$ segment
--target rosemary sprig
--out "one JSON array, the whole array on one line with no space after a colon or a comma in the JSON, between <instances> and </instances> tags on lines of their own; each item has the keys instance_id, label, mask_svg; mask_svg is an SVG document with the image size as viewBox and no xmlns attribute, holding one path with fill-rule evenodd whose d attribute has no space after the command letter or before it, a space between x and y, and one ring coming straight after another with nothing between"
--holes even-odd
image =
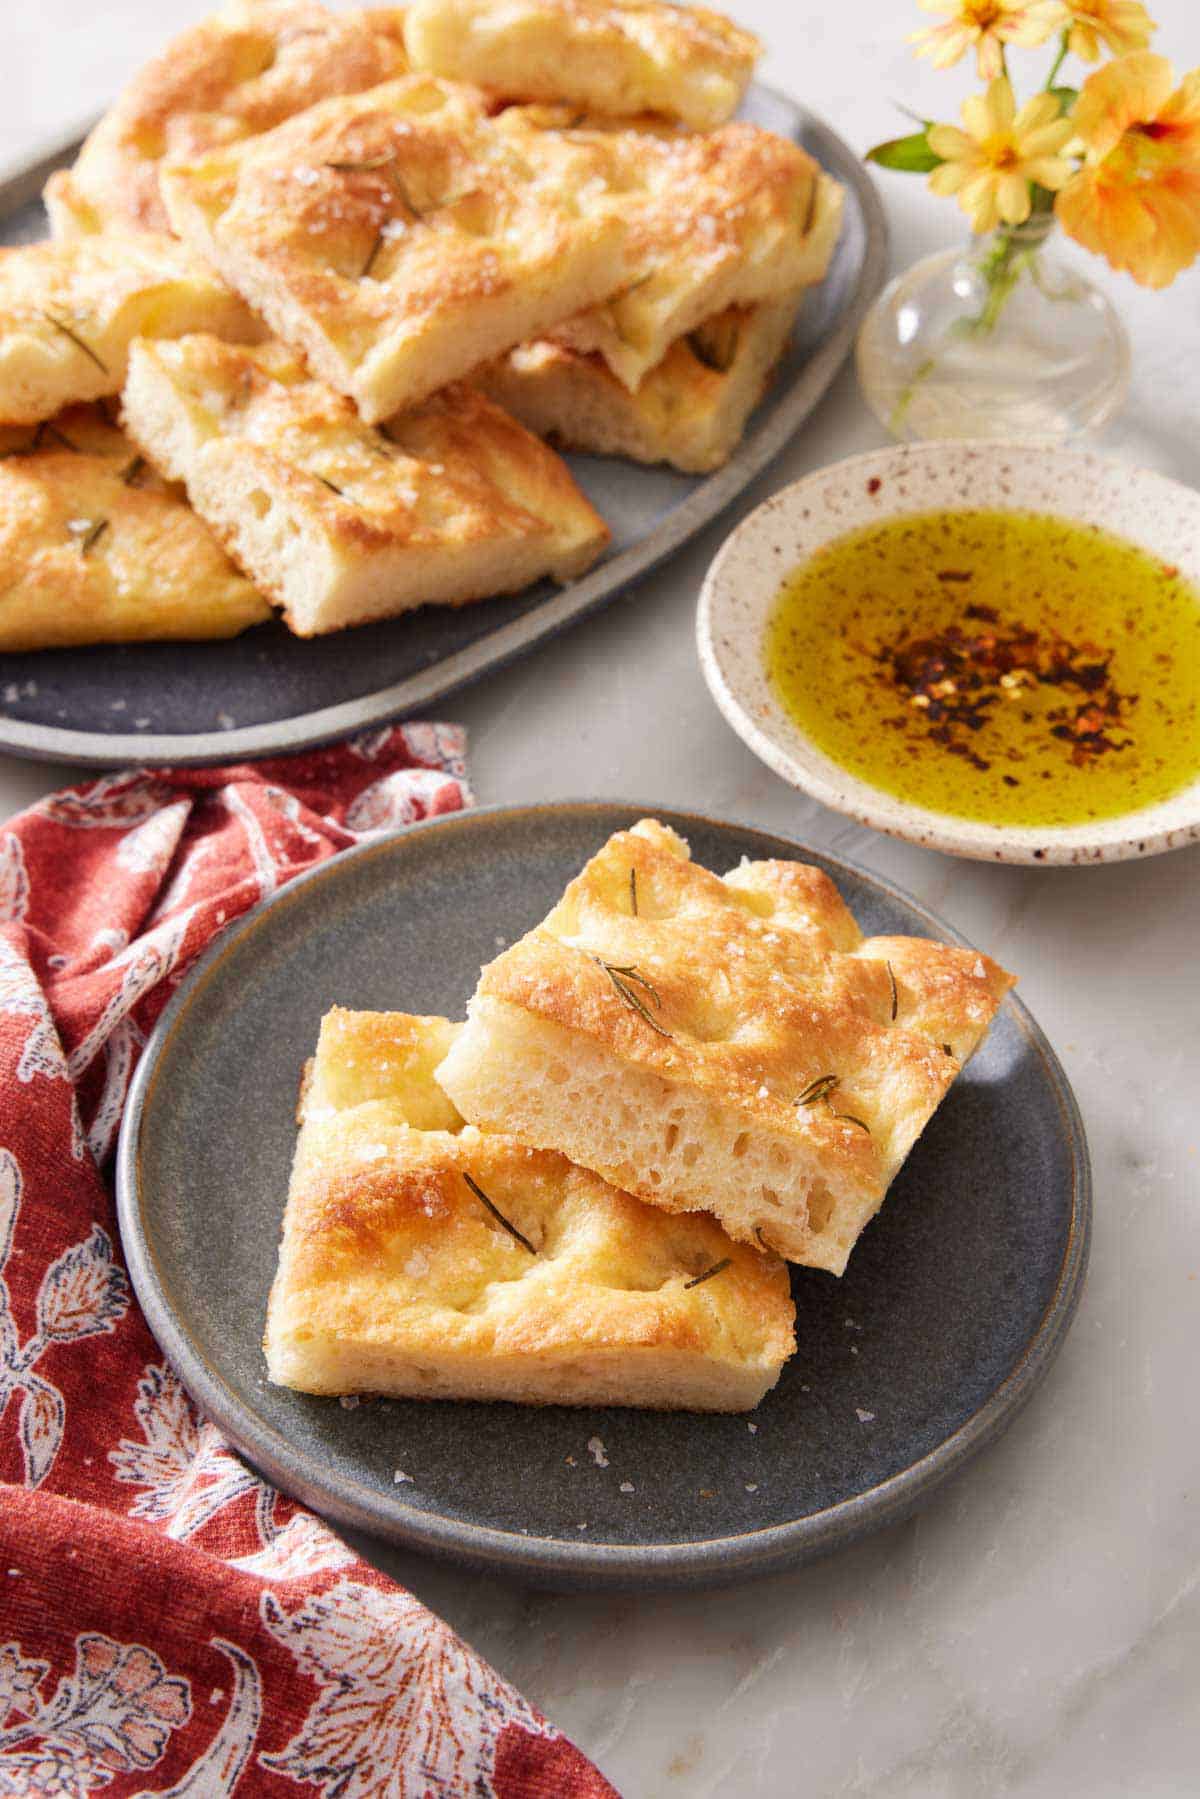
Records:
<instances>
[{"instance_id":1,"label":"rosemary sprig","mask_svg":"<svg viewBox=\"0 0 1200 1799\"><path fill-rule=\"evenodd\" d=\"M524 1234L503 1215L479 1185L468 1172L463 1171L462 1179L496 1222L516 1241L532 1255L536 1256L537 1252L534 1246Z\"/></svg>"},{"instance_id":2,"label":"rosemary sprig","mask_svg":"<svg viewBox=\"0 0 1200 1799\"><path fill-rule=\"evenodd\" d=\"M385 241L383 229L381 227L377 231L367 256L360 272L359 279L365 279L370 275Z\"/></svg>"},{"instance_id":3,"label":"rosemary sprig","mask_svg":"<svg viewBox=\"0 0 1200 1799\"><path fill-rule=\"evenodd\" d=\"M726 1257L716 1263L700 1274L684 1283L685 1290L693 1288L709 1280L722 1272L731 1265L731 1258Z\"/></svg>"},{"instance_id":4,"label":"rosemary sprig","mask_svg":"<svg viewBox=\"0 0 1200 1799\"><path fill-rule=\"evenodd\" d=\"M802 228L802 236L807 236L814 222L817 208L819 193L819 181L814 177L810 190L809 202L804 222Z\"/></svg>"},{"instance_id":5,"label":"rosemary sprig","mask_svg":"<svg viewBox=\"0 0 1200 1799\"><path fill-rule=\"evenodd\" d=\"M669 1039L673 1035L657 1022L640 996L630 983L637 983L649 994L656 1008L661 1009L661 1000L654 986L632 965L613 965L597 955L594 959L607 975L614 989L625 1004L639 1015L658 1034Z\"/></svg>"},{"instance_id":6,"label":"rosemary sprig","mask_svg":"<svg viewBox=\"0 0 1200 1799\"><path fill-rule=\"evenodd\" d=\"M898 990L895 975L891 964L889 960L885 964L888 974L890 986L890 1020L895 1021L898 1015Z\"/></svg>"},{"instance_id":7,"label":"rosemary sprig","mask_svg":"<svg viewBox=\"0 0 1200 1799\"><path fill-rule=\"evenodd\" d=\"M813 1079L794 1102L798 1107L808 1108L822 1101L828 1106L832 1116L850 1123L871 1135L870 1127L860 1118L852 1114L835 1110L830 1097L840 1084L840 1079L836 1074L828 1073Z\"/></svg>"},{"instance_id":8,"label":"rosemary sprig","mask_svg":"<svg viewBox=\"0 0 1200 1799\"><path fill-rule=\"evenodd\" d=\"M323 485L336 495L343 498L345 490L318 473L315 478Z\"/></svg>"},{"instance_id":9,"label":"rosemary sprig","mask_svg":"<svg viewBox=\"0 0 1200 1799\"><path fill-rule=\"evenodd\" d=\"M41 308L41 316L53 327L67 338L97 366L106 376L110 372L107 365L93 349L64 321L48 310Z\"/></svg>"},{"instance_id":10,"label":"rosemary sprig","mask_svg":"<svg viewBox=\"0 0 1200 1799\"><path fill-rule=\"evenodd\" d=\"M376 170L386 166L393 161L393 153L388 152L373 158L358 160L333 160L325 162L323 166L337 172L367 172Z\"/></svg>"},{"instance_id":11,"label":"rosemary sprig","mask_svg":"<svg viewBox=\"0 0 1200 1799\"><path fill-rule=\"evenodd\" d=\"M39 429L45 437L51 438L63 448L72 453L77 454L81 453L78 446L52 421L43 421Z\"/></svg>"},{"instance_id":12,"label":"rosemary sprig","mask_svg":"<svg viewBox=\"0 0 1200 1799\"><path fill-rule=\"evenodd\" d=\"M398 172L391 177L392 181L398 192L402 203L406 209L414 218L419 220L423 218L426 210L436 210L436 208L419 208L412 199L410 191Z\"/></svg>"},{"instance_id":13,"label":"rosemary sprig","mask_svg":"<svg viewBox=\"0 0 1200 1799\"><path fill-rule=\"evenodd\" d=\"M828 1073L814 1079L801 1093L794 1103L799 1107L807 1108L826 1098L839 1084L839 1078L836 1074Z\"/></svg>"},{"instance_id":14,"label":"rosemary sprig","mask_svg":"<svg viewBox=\"0 0 1200 1799\"><path fill-rule=\"evenodd\" d=\"M847 1112L839 1112L831 1108L832 1114L835 1118L849 1122L859 1128L867 1134L872 1135L870 1127L860 1118Z\"/></svg>"},{"instance_id":15,"label":"rosemary sprig","mask_svg":"<svg viewBox=\"0 0 1200 1799\"><path fill-rule=\"evenodd\" d=\"M101 518L91 525L87 532L80 539L78 546L81 556L86 556L109 527L109 522L108 518Z\"/></svg>"},{"instance_id":16,"label":"rosemary sprig","mask_svg":"<svg viewBox=\"0 0 1200 1799\"><path fill-rule=\"evenodd\" d=\"M125 467L121 472L120 478L123 484L130 488L136 486L140 475L146 466L144 458L140 455L136 455Z\"/></svg>"},{"instance_id":17,"label":"rosemary sprig","mask_svg":"<svg viewBox=\"0 0 1200 1799\"><path fill-rule=\"evenodd\" d=\"M629 884L631 915L635 917L639 916L636 869L631 867L629 874Z\"/></svg>"},{"instance_id":18,"label":"rosemary sprig","mask_svg":"<svg viewBox=\"0 0 1200 1799\"><path fill-rule=\"evenodd\" d=\"M706 368L712 372L723 375L728 373L733 357L725 358L715 353L710 349L701 332L697 331L687 335L687 345L694 357Z\"/></svg>"},{"instance_id":19,"label":"rosemary sprig","mask_svg":"<svg viewBox=\"0 0 1200 1799\"><path fill-rule=\"evenodd\" d=\"M955 1056L951 1045L947 1042L943 1042L941 1048L946 1055L952 1058Z\"/></svg>"}]
</instances>

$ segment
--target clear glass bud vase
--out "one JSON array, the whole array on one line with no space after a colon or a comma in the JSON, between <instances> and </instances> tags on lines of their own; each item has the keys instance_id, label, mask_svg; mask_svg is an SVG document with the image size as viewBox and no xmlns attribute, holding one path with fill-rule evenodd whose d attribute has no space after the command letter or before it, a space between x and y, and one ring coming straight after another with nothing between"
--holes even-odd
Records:
<instances>
[{"instance_id":1,"label":"clear glass bud vase","mask_svg":"<svg viewBox=\"0 0 1200 1799\"><path fill-rule=\"evenodd\" d=\"M1105 295L1045 247L1054 225L1050 215L1037 215L1027 223L973 239L965 251L942 252L921 260L885 288L862 327L856 352L863 396L892 435L905 439L969 437L1060 439L1104 425L1123 404L1129 381L1129 346L1123 324Z\"/></svg>"}]
</instances>

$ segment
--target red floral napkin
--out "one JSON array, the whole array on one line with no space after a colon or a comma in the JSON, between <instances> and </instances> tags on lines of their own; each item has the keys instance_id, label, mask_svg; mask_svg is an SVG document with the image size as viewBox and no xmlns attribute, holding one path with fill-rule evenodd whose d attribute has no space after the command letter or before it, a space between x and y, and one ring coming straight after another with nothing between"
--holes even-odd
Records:
<instances>
[{"instance_id":1,"label":"red floral napkin","mask_svg":"<svg viewBox=\"0 0 1200 1799\"><path fill-rule=\"evenodd\" d=\"M408 724L288 760L200 771L142 770L108 776L41 801L0 834L0 1794L223 1799L225 1795L320 1795L324 1799L593 1798L614 1792L583 1756L422 1604L356 1558L326 1526L251 1475L193 1408L141 1319L122 1268L111 1196L99 1171L111 1153L132 1071L150 1029L190 964L218 931L294 875L373 833L470 804L457 728Z\"/></svg>"}]
</instances>

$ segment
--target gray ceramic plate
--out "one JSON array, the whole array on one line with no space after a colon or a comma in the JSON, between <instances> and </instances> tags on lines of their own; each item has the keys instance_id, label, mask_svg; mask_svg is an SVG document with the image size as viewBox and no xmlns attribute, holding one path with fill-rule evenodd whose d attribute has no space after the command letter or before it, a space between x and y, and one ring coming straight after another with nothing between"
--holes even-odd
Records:
<instances>
[{"instance_id":1,"label":"gray ceramic plate","mask_svg":"<svg viewBox=\"0 0 1200 1799\"><path fill-rule=\"evenodd\" d=\"M542 916L568 879L611 832L653 809L600 804L482 810L427 824L347 854L292 884L221 940L172 1000L145 1053L126 1114L117 1168L124 1251L149 1323L200 1405L266 1476L328 1516L395 1541L556 1584L642 1586L717 1580L800 1562L900 1516L1009 1423L1047 1368L1069 1325L1084 1274L1090 1215L1089 1169L1082 1126L1062 1069L1024 1008L1007 1001L988 1040L932 1122L840 1281L818 1271L794 1270L799 1351L753 1418L373 1400L352 1409L267 1385L260 1342L295 1131L293 1116L299 1070L330 1004L461 1014L480 964ZM866 930L952 937L949 928L867 872L754 830L658 810L689 838L698 860L721 871L742 857L803 857L828 869ZM592 1438L604 1445L606 1467L588 1452Z\"/></svg>"},{"instance_id":2,"label":"gray ceramic plate","mask_svg":"<svg viewBox=\"0 0 1200 1799\"><path fill-rule=\"evenodd\" d=\"M0 747L19 754L101 766L152 761L191 764L293 751L427 706L613 599L700 531L750 483L807 418L833 379L882 280L886 264L886 232L879 201L859 158L816 117L770 89L753 88L745 115L800 142L848 189L843 233L826 281L808 297L777 381L755 415L739 451L725 468L703 480L607 459L569 458L575 475L613 530L613 548L597 568L561 590L547 581L519 595L457 610L438 608L304 643L273 622L226 643L184 645L158 644L0 656ZM0 182L0 242L45 235L46 225L38 197L48 172L74 156L75 140Z\"/></svg>"}]
</instances>

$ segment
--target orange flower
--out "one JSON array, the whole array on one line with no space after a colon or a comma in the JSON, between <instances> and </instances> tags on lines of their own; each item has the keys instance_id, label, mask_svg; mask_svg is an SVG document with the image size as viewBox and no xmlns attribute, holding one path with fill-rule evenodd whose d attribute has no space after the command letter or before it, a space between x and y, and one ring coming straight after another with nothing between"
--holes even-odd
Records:
<instances>
[{"instance_id":1,"label":"orange flower","mask_svg":"<svg viewBox=\"0 0 1200 1799\"><path fill-rule=\"evenodd\" d=\"M909 41L918 45L917 56L929 56L935 68L951 67L973 46L976 50L979 77L991 82L1002 74L1004 46L1034 47L1043 43L1065 21L1060 0L918 0L923 11L949 15L946 22L912 34Z\"/></svg>"},{"instance_id":2,"label":"orange flower","mask_svg":"<svg viewBox=\"0 0 1200 1799\"><path fill-rule=\"evenodd\" d=\"M1064 0L1068 18L1064 22L1069 50L1086 62L1098 62L1102 46L1117 56L1145 49L1156 27L1140 0Z\"/></svg>"},{"instance_id":3,"label":"orange flower","mask_svg":"<svg viewBox=\"0 0 1200 1799\"><path fill-rule=\"evenodd\" d=\"M1071 125L1087 153L1084 165L1059 194L1055 211L1067 233L1093 252L1104 255L1114 269L1128 271L1139 284L1156 289L1167 285L1200 254L1200 70L1192 71L1176 89L1172 67L1165 58L1143 51L1110 63L1087 79L1074 109Z\"/></svg>"}]
</instances>

